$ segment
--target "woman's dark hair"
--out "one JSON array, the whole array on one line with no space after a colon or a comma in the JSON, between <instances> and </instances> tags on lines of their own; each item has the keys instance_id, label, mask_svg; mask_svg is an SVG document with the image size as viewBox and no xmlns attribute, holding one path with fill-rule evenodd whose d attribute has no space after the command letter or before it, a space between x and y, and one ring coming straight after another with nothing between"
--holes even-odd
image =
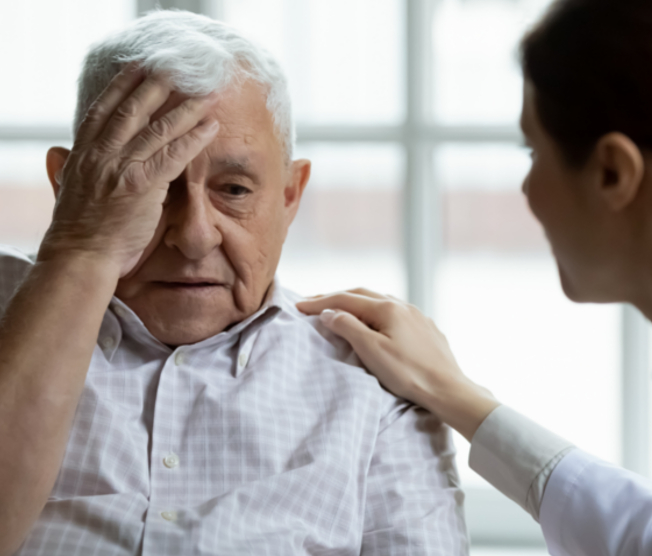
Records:
<instances>
[{"instance_id":1,"label":"woman's dark hair","mask_svg":"<svg viewBox=\"0 0 652 556\"><path fill-rule=\"evenodd\" d=\"M557 0L543 19L524 38L521 45L521 61L525 77L534 85L536 111L544 128L559 146L568 164L580 168L587 160L600 137L609 132L617 131L626 135L642 149L652 148L652 0Z\"/></svg>"}]
</instances>

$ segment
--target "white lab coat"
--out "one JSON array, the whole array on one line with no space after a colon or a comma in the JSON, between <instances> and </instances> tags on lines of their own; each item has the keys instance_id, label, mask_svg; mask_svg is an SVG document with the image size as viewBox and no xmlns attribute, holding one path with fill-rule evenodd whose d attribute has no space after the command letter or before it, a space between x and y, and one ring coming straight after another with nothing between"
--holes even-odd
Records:
<instances>
[{"instance_id":1,"label":"white lab coat","mask_svg":"<svg viewBox=\"0 0 652 556\"><path fill-rule=\"evenodd\" d=\"M502 406L493 411L474 435L469 461L471 467L504 494L516 502L540 522L551 556L652 556L652 482L640 476L602 461L574 447L567 441L506 406Z\"/></svg>"},{"instance_id":2,"label":"white lab coat","mask_svg":"<svg viewBox=\"0 0 652 556\"><path fill-rule=\"evenodd\" d=\"M550 554L554 556L635 556L652 555L652 483L638 475L609 464L579 450L572 450L558 463L547 482L540 508L540 522Z\"/></svg>"}]
</instances>

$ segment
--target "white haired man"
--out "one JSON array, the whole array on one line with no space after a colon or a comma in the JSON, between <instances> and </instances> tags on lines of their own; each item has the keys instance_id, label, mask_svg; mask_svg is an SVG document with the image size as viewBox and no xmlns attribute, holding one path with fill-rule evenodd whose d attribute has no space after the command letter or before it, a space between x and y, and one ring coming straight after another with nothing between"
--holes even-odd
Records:
<instances>
[{"instance_id":1,"label":"white haired man","mask_svg":"<svg viewBox=\"0 0 652 556\"><path fill-rule=\"evenodd\" d=\"M0 555L273 555L330 554L463 555L468 549L453 451L448 430L423 412L387 393L360 365L350 348L293 307L298 298L273 280L284 240L310 175L310 162L292 159L293 132L287 86L276 62L228 26L194 14L162 11L151 14L90 50L82 72L73 149L51 148L46 168L57 197L53 220L35 261L7 248L0 255L0 446Z\"/></svg>"}]
</instances>

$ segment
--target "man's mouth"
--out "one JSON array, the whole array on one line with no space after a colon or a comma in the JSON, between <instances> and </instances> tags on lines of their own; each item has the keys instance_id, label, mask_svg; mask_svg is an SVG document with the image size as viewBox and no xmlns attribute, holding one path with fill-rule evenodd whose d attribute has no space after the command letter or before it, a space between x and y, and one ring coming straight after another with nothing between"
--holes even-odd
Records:
<instances>
[{"instance_id":1,"label":"man's mouth","mask_svg":"<svg viewBox=\"0 0 652 556\"><path fill-rule=\"evenodd\" d=\"M167 290L183 292L201 292L212 291L218 288L225 287L225 284L214 280L201 278L195 279L184 279L169 281L156 281L152 283Z\"/></svg>"}]
</instances>

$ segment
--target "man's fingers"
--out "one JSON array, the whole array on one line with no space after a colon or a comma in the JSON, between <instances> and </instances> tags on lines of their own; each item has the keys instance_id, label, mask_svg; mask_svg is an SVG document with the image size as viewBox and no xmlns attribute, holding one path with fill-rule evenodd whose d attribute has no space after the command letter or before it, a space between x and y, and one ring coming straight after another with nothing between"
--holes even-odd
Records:
<instances>
[{"instance_id":1,"label":"man's fingers","mask_svg":"<svg viewBox=\"0 0 652 556\"><path fill-rule=\"evenodd\" d=\"M93 103L84 118L77 133L76 141L86 143L91 142L102 132L110 118L116 109L125 99L129 97L145 78L145 71L135 63L130 63L125 66L111 81L107 87Z\"/></svg>"},{"instance_id":2,"label":"man's fingers","mask_svg":"<svg viewBox=\"0 0 652 556\"><path fill-rule=\"evenodd\" d=\"M145 163L145 173L149 179L157 181L171 182L179 176L187 165L211 142L219 130L219 121L210 118L181 137L164 146Z\"/></svg>"},{"instance_id":3,"label":"man's fingers","mask_svg":"<svg viewBox=\"0 0 652 556\"><path fill-rule=\"evenodd\" d=\"M108 145L114 145L116 149L120 149L130 141L149 124L150 118L170 97L171 87L158 76L149 76L116 108L98 139Z\"/></svg>"},{"instance_id":4,"label":"man's fingers","mask_svg":"<svg viewBox=\"0 0 652 556\"><path fill-rule=\"evenodd\" d=\"M145 161L151 158L167 146L174 151L179 146L172 148L172 143L187 134L192 137L192 133L200 133L206 130L206 126L199 123L204 119L204 124L216 121L205 117L215 99L211 96L199 98L191 98L186 100L178 106L151 123L123 149L123 153L133 160Z\"/></svg>"}]
</instances>

